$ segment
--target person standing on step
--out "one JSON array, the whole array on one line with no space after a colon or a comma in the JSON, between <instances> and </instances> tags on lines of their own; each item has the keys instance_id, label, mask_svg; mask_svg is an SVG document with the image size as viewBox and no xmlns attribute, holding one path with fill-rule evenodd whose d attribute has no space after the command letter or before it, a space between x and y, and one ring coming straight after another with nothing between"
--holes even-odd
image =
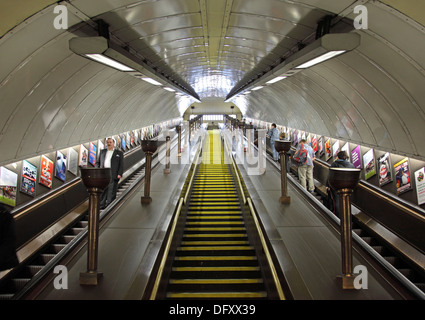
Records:
<instances>
[{"instance_id":1,"label":"person standing on step","mask_svg":"<svg viewBox=\"0 0 425 320\"><path fill-rule=\"evenodd\" d=\"M279 159L279 154L276 150L274 145L276 140L279 140L280 136L280 133L278 129L277 128L275 123L274 122L271 126L271 128L268 133L267 135L270 139L270 142L273 155L273 159L274 161L278 161Z\"/></svg>"},{"instance_id":2,"label":"person standing on step","mask_svg":"<svg viewBox=\"0 0 425 320\"><path fill-rule=\"evenodd\" d=\"M124 156L122 151L115 149L115 140L112 138L107 138L106 145L107 143L107 148L100 151L99 157L96 163L96 167L103 168L111 168L111 180L107 188L102 193L100 205L101 209L105 209L116 197L118 187L118 183L123 174L124 162Z\"/></svg>"}]
</instances>

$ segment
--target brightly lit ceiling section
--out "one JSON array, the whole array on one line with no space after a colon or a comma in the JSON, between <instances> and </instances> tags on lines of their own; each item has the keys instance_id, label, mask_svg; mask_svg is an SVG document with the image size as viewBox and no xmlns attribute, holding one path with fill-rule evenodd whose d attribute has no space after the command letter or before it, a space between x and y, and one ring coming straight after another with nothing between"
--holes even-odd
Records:
<instances>
[{"instance_id":1,"label":"brightly lit ceiling section","mask_svg":"<svg viewBox=\"0 0 425 320\"><path fill-rule=\"evenodd\" d=\"M231 91L249 74L264 73L282 57L316 32L318 21L328 16L329 12L308 4L285 1L203 0L175 0L164 5L164 1L122 1L123 5L112 8L103 1L97 0L90 1L76 0L70 2L76 8L92 16L94 21L102 21L108 25L109 33L126 47L137 53L154 69L165 70L168 77L174 79L186 89L185 93L199 100L212 99L225 100ZM162 85L177 90L169 82ZM99 56L86 57L94 59ZM345 4L340 4L342 10Z\"/></svg>"}]
</instances>

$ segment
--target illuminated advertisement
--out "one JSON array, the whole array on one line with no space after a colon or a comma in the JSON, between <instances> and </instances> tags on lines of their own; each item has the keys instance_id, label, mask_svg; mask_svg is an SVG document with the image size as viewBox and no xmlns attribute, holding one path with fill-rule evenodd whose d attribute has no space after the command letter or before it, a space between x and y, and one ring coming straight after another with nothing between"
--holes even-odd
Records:
<instances>
[{"instance_id":1,"label":"illuminated advertisement","mask_svg":"<svg viewBox=\"0 0 425 320\"><path fill-rule=\"evenodd\" d=\"M317 138L316 134L315 136L314 134L311 140L311 146L315 153L318 151Z\"/></svg>"},{"instance_id":2,"label":"illuminated advertisement","mask_svg":"<svg viewBox=\"0 0 425 320\"><path fill-rule=\"evenodd\" d=\"M404 159L400 161L394 165L396 182L397 192L397 194L400 194L411 189L411 183L409 167L408 158L404 158Z\"/></svg>"},{"instance_id":3,"label":"illuminated advertisement","mask_svg":"<svg viewBox=\"0 0 425 320\"><path fill-rule=\"evenodd\" d=\"M77 175L78 171L78 153L73 148L69 148L68 151L68 172L69 170L72 174Z\"/></svg>"},{"instance_id":4,"label":"illuminated advertisement","mask_svg":"<svg viewBox=\"0 0 425 320\"><path fill-rule=\"evenodd\" d=\"M325 143L325 155L326 161L330 159L332 155L331 148L331 139L329 138Z\"/></svg>"},{"instance_id":5,"label":"illuminated advertisement","mask_svg":"<svg viewBox=\"0 0 425 320\"><path fill-rule=\"evenodd\" d=\"M79 166L84 167L86 167L88 163L88 152L87 148L86 148L82 145L80 145L79 162Z\"/></svg>"},{"instance_id":6,"label":"illuminated advertisement","mask_svg":"<svg viewBox=\"0 0 425 320\"><path fill-rule=\"evenodd\" d=\"M18 178L18 174L4 167L0 167L0 202L8 205L14 207L16 204L17 184Z\"/></svg>"},{"instance_id":7,"label":"illuminated advertisement","mask_svg":"<svg viewBox=\"0 0 425 320\"><path fill-rule=\"evenodd\" d=\"M67 158L62 152L58 151L57 150L56 163L56 167L55 176L61 180L64 181L66 180L66 166Z\"/></svg>"},{"instance_id":8,"label":"illuminated advertisement","mask_svg":"<svg viewBox=\"0 0 425 320\"><path fill-rule=\"evenodd\" d=\"M96 145L92 142L90 142L90 148L89 159L89 163L95 166L96 162L97 150Z\"/></svg>"},{"instance_id":9,"label":"illuminated advertisement","mask_svg":"<svg viewBox=\"0 0 425 320\"><path fill-rule=\"evenodd\" d=\"M361 153L360 146L356 146L351 152L351 155L352 163L356 169L361 169L362 165L361 158Z\"/></svg>"},{"instance_id":10,"label":"illuminated advertisement","mask_svg":"<svg viewBox=\"0 0 425 320\"><path fill-rule=\"evenodd\" d=\"M22 175L21 186L20 191L24 193L34 197L35 195L36 184L37 178L37 167L25 160L23 160L22 165Z\"/></svg>"},{"instance_id":11,"label":"illuminated advertisement","mask_svg":"<svg viewBox=\"0 0 425 320\"><path fill-rule=\"evenodd\" d=\"M41 158L40 178L39 183L49 188L52 188L53 170L53 161L52 161L43 155Z\"/></svg>"},{"instance_id":12,"label":"illuminated advertisement","mask_svg":"<svg viewBox=\"0 0 425 320\"><path fill-rule=\"evenodd\" d=\"M387 153L383 155L377 159L377 163L379 172L379 185L382 186L392 181L393 181L392 176L392 168L390 162L390 155L387 151Z\"/></svg>"},{"instance_id":13,"label":"illuminated advertisement","mask_svg":"<svg viewBox=\"0 0 425 320\"><path fill-rule=\"evenodd\" d=\"M363 161L365 169L365 178L366 180L370 178L376 174L376 170L374 153L374 149L370 149L368 152L363 155Z\"/></svg>"},{"instance_id":14,"label":"illuminated advertisement","mask_svg":"<svg viewBox=\"0 0 425 320\"><path fill-rule=\"evenodd\" d=\"M425 203L425 168L422 168L420 169L414 173L415 178L416 186L417 197L418 205Z\"/></svg>"}]
</instances>

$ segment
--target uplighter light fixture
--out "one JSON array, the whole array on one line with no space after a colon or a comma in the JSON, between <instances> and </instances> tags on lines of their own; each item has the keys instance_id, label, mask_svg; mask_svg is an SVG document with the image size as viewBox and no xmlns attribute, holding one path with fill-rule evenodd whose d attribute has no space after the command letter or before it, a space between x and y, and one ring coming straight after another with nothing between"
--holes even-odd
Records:
<instances>
[{"instance_id":1,"label":"uplighter light fixture","mask_svg":"<svg viewBox=\"0 0 425 320\"><path fill-rule=\"evenodd\" d=\"M134 77L147 81L156 86L162 86L162 80L171 89L177 91L195 98L195 100L200 101L199 97L193 89L184 84L179 83L175 80L168 77L153 67L145 60L121 47L112 41L102 36L98 36L94 37L77 37L69 39L69 47L71 51L81 56L95 61L116 69L125 72Z\"/></svg>"},{"instance_id":2,"label":"uplighter light fixture","mask_svg":"<svg viewBox=\"0 0 425 320\"><path fill-rule=\"evenodd\" d=\"M101 63L122 71L135 71L135 70L127 66L105 56L100 54L85 54L85 56L91 59Z\"/></svg>"},{"instance_id":3,"label":"uplighter light fixture","mask_svg":"<svg viewBox=\"0 0 425 320\"><path fill-rule=\"evenodd\" d=\"M347 52L344 50L340 50L338 51L331 51L320 56L311 60L296 67L298 69L303 69L308 68L325 61L330 59L341 54Z\"/></svg>"},{"instance_id":4,"label":"uplighter light fixture","mask_svg":"<svg viewBox=\"0 0 425 320\"><path fill-rule=\"evenodd\" d=\"M229 101L231 98L244 92L265 84L272 84L291 76L307 68L312 67L318 64L353 50L359 46L361 38L359 33L352 32L350 33L344 33L326 34L321 37L297 52L286 58L282 62L266 73L253 79L246 78L243 82L238 83L230 92L227 96L225 101Z\"/></svg>"},{"instance_id":5,"label":"uplighter light fixture","mask_svg":"<svg viewBox=\"0 0 425 320\"><path fill-rule=\"evenodd\" d=\"M161 83L153 79L146 77L142 77L141 79L156 86L158 86L162 85Z\"/></svg>"}]
</instances>

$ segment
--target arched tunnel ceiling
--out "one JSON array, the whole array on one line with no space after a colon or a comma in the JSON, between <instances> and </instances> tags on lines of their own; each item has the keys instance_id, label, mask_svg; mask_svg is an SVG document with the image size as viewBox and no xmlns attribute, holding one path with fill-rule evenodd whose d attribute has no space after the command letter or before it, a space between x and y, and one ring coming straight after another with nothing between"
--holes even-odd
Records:
<instances>
[{"instance_id":1,"label":"arched tunnel ceiling","mask_svg":"<svg viewBox=\"0 0 425 320\"><path fill-rule=\"evenodd\" d=\"M204 101L221 103L232 88L248 74L264 71L301 42L305 42L314 35L318 21L329 14L333 16L333 32L349 31L361 34L361 44L356 50L301 72L289 78L232 101L248 116L315 133L342 139L425 160L424 124L425 116L425 62L423 14L421 1L412 1L409 6L397 6L395 1L349 0L146 0L142 1L132 0L71 0L59 3L68 6L68 30L58 30L53 27L55 5L46 0L18 1L2 1L0 15L8 17L0 26L0 35L9 30L0 40L0 99L2 116L0 120L0 164L6 163L100 138L180 116L193 101L148 84L126 74L80 57L69 50L68 42L72 37L97 35L92 22L102 19L108 24L111 34L156 66L188 83ZM353 30L354 7L359 4L368 7L368 30Z\"/></svg>"}]
</instances>

